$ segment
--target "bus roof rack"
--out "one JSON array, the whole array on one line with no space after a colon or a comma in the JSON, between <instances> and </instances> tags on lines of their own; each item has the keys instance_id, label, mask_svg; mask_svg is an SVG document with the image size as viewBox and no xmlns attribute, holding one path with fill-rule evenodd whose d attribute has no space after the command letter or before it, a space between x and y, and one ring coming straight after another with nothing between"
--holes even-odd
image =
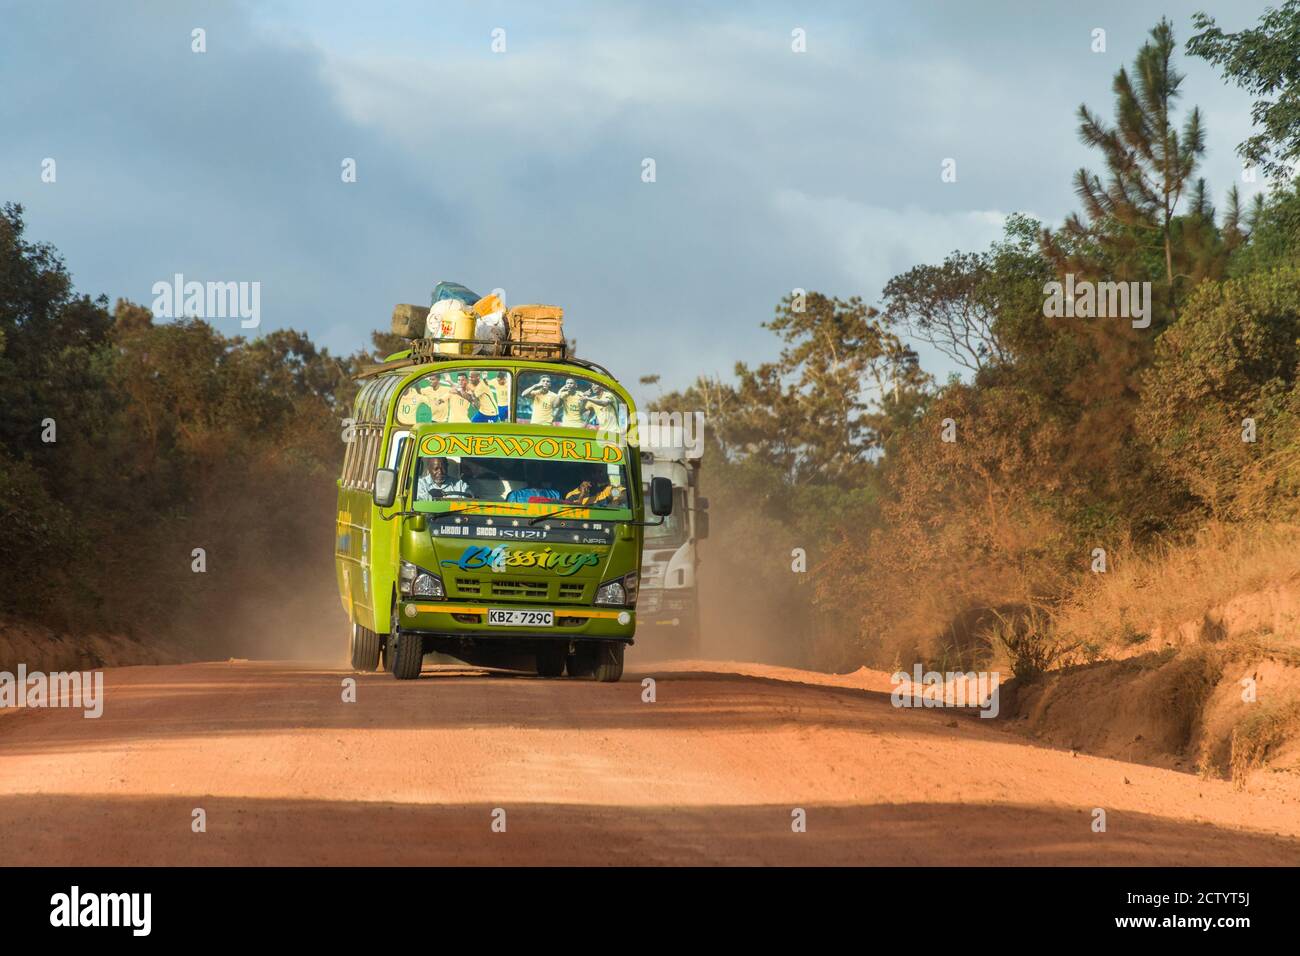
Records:
<instances>
[{"instance_id":1,"label":"bus roof rack","mask_svg":"<svg viewBox=\"0 0 1300 956\"><path fill-rule=\"evenodd\" d=\"M443 338L435 340L421 339L411 340L412 348L405 353L397 353L388 361L365 367L356 375L358 379L370 378L393 370L444 361L462 361L480 358L514 358L577 366L613 379L614 375L601 365L569 354L567 343L550 344L478 339ZM448 344L467 346L484 346L479 354L452 354L436 351L435 346Z\"/></svg>"}]
</instances>

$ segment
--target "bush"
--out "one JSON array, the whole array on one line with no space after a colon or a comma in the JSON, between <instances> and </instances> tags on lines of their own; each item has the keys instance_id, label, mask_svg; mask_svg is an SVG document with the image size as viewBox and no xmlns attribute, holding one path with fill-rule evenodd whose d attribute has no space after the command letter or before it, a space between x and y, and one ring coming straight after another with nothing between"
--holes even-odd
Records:
<instances>
[{"instance_id":1,"label":"bush","mask_svg":"<svg viewBox=\"0 0 1300 956\"><path fill-rule=\"evenodd\" d=\"M69 574L87 554L85 538L72 512L48 495L42 475L29 462L16 460L0 450L0 529L0 563L8 583L0 592L0 609L64 623L74 616L73 603L86 599L86 578Z\"/></svg>"},{"instance_id":2,"label":"bush","mask_svg":"<svg viewBox=\"0 0 1300 956\"><path fill-rule=\"evenodd\" d=\"M1300 356L1300 268L1293 266L1222 282L1202 284L1191 297L1180 319L1160 336L1153 366L1145 377L1137 420L1138 431L1165 472L1192 492L1211 516L1234 519L1296 515L1300 497L1300 387L1296 384ZM1253 422L1254 441L1244 440L1247 418Z\"/></svg>"}]
</instances>

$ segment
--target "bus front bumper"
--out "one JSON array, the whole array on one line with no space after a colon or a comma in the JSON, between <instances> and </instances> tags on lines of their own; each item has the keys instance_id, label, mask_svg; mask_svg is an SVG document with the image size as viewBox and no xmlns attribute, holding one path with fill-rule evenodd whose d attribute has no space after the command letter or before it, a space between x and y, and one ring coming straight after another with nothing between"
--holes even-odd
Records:
<instances>
[{"instance_id":1,"label":"bus front bumper","mask_svg":"<svg viewBox=\"0 0 1300 956\"><path fill-rule=\"evenodd\" d=\"M400 625L403 630L435 634L486 638L599 639L632 642L637 622L636 609L581 606L561 606L542 604L492 604L491 608L552 611L554 626L548 628L533 626L522 627L487 625L489 605L480 602L413 600L403 600L399 603Z\"/></svg>"}]
</instances>

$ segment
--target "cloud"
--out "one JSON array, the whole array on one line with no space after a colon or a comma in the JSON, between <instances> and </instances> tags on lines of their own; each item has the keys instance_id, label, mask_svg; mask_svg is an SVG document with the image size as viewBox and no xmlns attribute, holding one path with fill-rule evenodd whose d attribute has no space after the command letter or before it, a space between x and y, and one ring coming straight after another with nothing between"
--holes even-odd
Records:
<instances>
[{"instance_id":1,"label":"cloud","mask_svg":"<svg viewBox=\"0 0 1300 956\"><path fill-rule=\"evenodd\" d=\"M420 4L330 6L285 0L271 6L154 4L126 8L56 1L8 10L0 42L0 178L8 198L26 203L31 237L52 241L66 256L80 289L147 300L152 283L181 271L191 278L261 281L264 329L298 326L338 352L360 347L398 301L421 301L437 279L457 279L481 290L503 285L512 300L560 302L583 349L628 380L657 371L667 387L774 355L777 343L758 326L792 287L873 298L891 275L958 249L980 249L998 235L1005 210L1037 209L1051 222L1073 207L1069 173L1092 157L1075 141L1073 112L1080 101L1108 112L1110 79L1161 13L1158 5L1117 1L1044 19L1020 4L866 7L848 2L810 8L769 4L703 11L693 4L573 5L450 4L431 17ZM1243 99L1204 68L1187 63L1186 104L1201 103L1215 119L1210 170L1231 173ZM1110 53L1098 57L1087 51L1094 16L1109 29ZM199 21L208 30L208 53L190 53L189 32ZM940 183L939 162L950 155L959 162L959 183ZM39 183L40 160L59 160L58 185ZM490 30L506 27L508 53L491 54ZM790 52L790 29L808 30L808 53ZM357 160L358 182L340 182L342 158ZM640 182L644 157L657 160L658 182ZM1230 184L1211 179L1216 198Z\"/></svg>"},{"instance_id":2,"label":"cloud","mask_svg":"<svg viewBox=\"0 0 1300 956\"><path fill-rule=\"evenodd\" d=\"M937 262L954 250L981 250L1000 237L1008 214L993 210L934 212L911 206L892 208L873 205L841 197L817 197L795 190L780 190L772 197L772 206L793 243L819 249L836 268L844 285L861 290L865 298L877 294L891 277L919 263Z\"/></svg>"}]
</instances>

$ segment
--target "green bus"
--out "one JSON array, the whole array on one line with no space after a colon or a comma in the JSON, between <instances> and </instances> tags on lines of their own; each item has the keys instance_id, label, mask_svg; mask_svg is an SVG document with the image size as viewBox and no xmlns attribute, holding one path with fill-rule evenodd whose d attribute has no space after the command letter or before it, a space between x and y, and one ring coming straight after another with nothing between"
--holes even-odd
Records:
<instances>
[{"instance_id":1,"label":"green bus","mask_svg":"<svg viewBox=\"0 0 1300 956\"><path fill-rule=\"evenodd\" d=\"M645 518L633 400L601 366L574 358L534 359L521 357L429 356L419 359L396 357L362 374L338 487L335 566L341 599L349 618L351 667L365 673L384 665L398 679L416 679L428 652L447 654L474 666L525 669L547 677L569 676L616 682L622 675L625 647L633 642ZM673 510L671 482L656 478L645 491L658 524Z\"/></svg>"}]
</instances>

